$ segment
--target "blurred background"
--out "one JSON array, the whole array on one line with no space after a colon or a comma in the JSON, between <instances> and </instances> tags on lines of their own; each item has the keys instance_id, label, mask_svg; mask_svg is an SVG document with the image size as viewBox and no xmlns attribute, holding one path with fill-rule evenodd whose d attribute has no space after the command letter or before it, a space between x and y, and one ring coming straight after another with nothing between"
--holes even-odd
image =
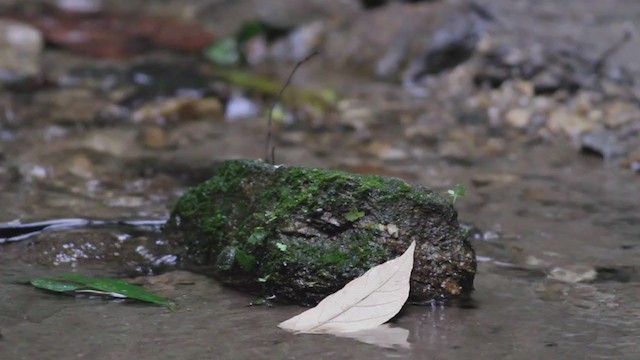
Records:
<instances>
[{"instance_id":1,"label":"blurred background","mask_svg":"<svg viewBox=\"0 0 640 360\"><path fill-rule=\"evenodd\" d=\"M456 204L461 222L469 229L480 262L473 302L462 307L412 307L393 325L406 331L401 342L384 349L353 340L328 337L293 337L274 328L297 309L244 307L252 298L223 288L211 280L196 276L160 278L182 305L195 311L156 315L157 309L116 307L107 302L69 307L63 302L9 283L24 275L73 270L105 276L157 274L160 265L172 266L160 232L126 228L84 229L44 234L0 247L0 329L0 355L3 359L68 357L187 358L327 358L346 359L399 357L428 358L639 358L640 232L640 87L636 80L640 71L640 2L629 0L412 0L156 0L0 0L0 222L7 224L70 217L109 220L166 220L175 200L190 187L211 177L213 163L230 158L267 159L267 118L271 109L276 163L333 168L402 178L444 192L459 183L467 187L467 196ZM296 64L317 50L318 54L300 65L282 97L277 96Z\"/></svg>"}]
</instances>

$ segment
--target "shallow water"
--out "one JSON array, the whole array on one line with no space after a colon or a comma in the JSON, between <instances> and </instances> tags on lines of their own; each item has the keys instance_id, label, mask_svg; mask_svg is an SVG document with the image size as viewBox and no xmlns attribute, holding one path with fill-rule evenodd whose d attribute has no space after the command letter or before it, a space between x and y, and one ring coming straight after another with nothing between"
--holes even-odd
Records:
<instances>
[{"instance_id":1,"label":"shallow water","mask_svg":"<svg viewBox=\"0 0 640 360\"><path fill-rule=\"evenodd\" d=\"M309 63L296 76L318 86L331 85L343 91L350 104L339 119L277 126L276 133L278 163L335 168L400 177L443 192L460 182L467 187L467 195L456 203L460 221L473 227L473 242L479 261L472 301L454 305L407 306L388 328L356 339L322 335L293 335L276 328L278 323L305 310L295 306L248 306L257 298L228 289L209 278L173 269L171 251L156 229L109 226L49 231L20 242L0 245L0 359L90 358L95 359L376 359L399 358L430 359L636 359L640 358L640 177L599 158L578 153L565 139L543 140L500 128L491 128L479 115L470 122L457 121L456 104L438 106L439 99L414 99L396 84L372 82ZM218 118L173 123L163 127L169 139L167 146L148 147L142 135L157 124L141 124L125 119L78 122L49 118L49 112L64 106L41 101L61 89L47 89L41 97L0 93L3 106L10 102L21 120L0 123L0 222L79 217L104 220L166 219L175 200L189 187L211 176L211 163L226 158L256 158L262 155L264 144L264 118L230 123ZM177 311L136 303L58 296L15 283L27 278L71 271L94 276L128 277L151 275L137 280L177 303ZM563 22L552 16L555 2L537 8L551 26L557 26L567 37L582 33L580 15ZM50 67L66 74L70 63L92 68L93 62L53 50L45 55ZM599 9L590 32L599 33L597 48L603 47L618 35L606 20L606 9ZM518 7L498 6L509 22L518 22L518 12L528 12L523 0ZM114 94L98 91L90 85L77 85L104 101ZM623 59L637 59L637 46L624 49ZM524 29L536 26L523 21ZM625 7L611 7L616 14ZM419 134L410 137L409 127Z\"/></svg>"},{"instance_id":2,"label":"shallow water","mask_svg":"<svg viewBox=\"0 0 640 360\"><path fill-rule=\"evenodd\" d=\"M392 335L385 335L373 345L357 340L321 335L291 335L275 327L278 323L303 310L294 306L248 306L255 298L222 287L213 280L198 275L177 273L178 279L167 279L158 291L176 301L179 309L173 313L158 307L101 300L60 297L11 282L32 276L71 270L105 277L152 271L138 266L149 261L135 249L145 245L152 254L161 234L122 228L104 228L46 232L27 241L3 246L0 254L1 268L0 353L3 359L88 358L231 358L235 359L302 358L480 358L638 358L640 335L640 274L637 268L640 230L633 216L640 213L640 204L636 201L640 186L635 175L600 165L598 160L580 155L561 145L545 144L523 149L514 147L506 156L486 159L470 167L456 167L443 163L422 167L411 164L391 167L421 183L460 182L468 185L469 195L457 204L461 220L481 228L474 242L480 262L472 302L463 306L408 306L391 326L405 330L390 348L381 347ZM67 251L70 243L82 248L83 242L105 246L52 268L52 254ZM560 269L581 273L600 268L600 277L584 284L551 279ZM479 188L469 184L481 175L492 174L495 182ZM171 202L165 202L157 208L169 209ZM49 193L43 200L60 196Z\"/></svg>"}]
</instances>

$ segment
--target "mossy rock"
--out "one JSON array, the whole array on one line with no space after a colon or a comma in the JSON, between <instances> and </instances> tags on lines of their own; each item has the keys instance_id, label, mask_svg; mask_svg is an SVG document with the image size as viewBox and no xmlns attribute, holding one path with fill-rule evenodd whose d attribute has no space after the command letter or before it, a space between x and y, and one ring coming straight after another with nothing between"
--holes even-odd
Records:
<instances>
[{"instance_id":1,"label":"mossy rock","mask_svg":"<svg viewBox=\"0 0 640 360\"><path fill-rule=\"evenodd\" d=\"M166 229L170 239L182 252L182 259L187 265L209 271L222 282L235 288L263 295L275 295L277 299L308 305L315 304L370 268L400 255L414 239L417 243L411 282L410 300L417 302L455 297L471 292L476 265L474 252L459 226L456 213L451 204L430 190L395 178L353 174L340 171L300 167L273 166L260 161L224 161L217 169L214 177L189 191L177 201Z\"/></svg>"}]
</instances>

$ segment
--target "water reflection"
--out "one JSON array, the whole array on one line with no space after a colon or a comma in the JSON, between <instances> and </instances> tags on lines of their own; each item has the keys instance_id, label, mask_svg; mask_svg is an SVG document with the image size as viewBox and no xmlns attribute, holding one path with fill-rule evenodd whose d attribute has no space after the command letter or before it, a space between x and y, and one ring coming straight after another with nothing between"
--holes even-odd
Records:
<instances>
[{"instance_id":1,"label":"water reflection","mask_svg":"<svg viewBox=\"0 0 640 360\"><path fill-rule=\"evenodd\" d=\"M387 323L372 329L362 330L353 332L335 333L335 336L354 339L361 342L378 346L384 348L388 348L403 349L407 350L411 348L411 345L408 340L410 334L409 330L399 327L393 327Z\"/></svg>"}]
</instances>

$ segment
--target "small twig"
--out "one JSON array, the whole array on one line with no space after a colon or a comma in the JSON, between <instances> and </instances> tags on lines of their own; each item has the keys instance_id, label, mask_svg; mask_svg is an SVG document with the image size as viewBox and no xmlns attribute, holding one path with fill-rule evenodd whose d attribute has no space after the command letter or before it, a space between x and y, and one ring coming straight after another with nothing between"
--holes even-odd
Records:
<instances>
[{"instance_id":1,"label":"small twig","mask_svg":"<svg viewBox=\"0 0 640 360\"><path fill-rule=\"evenodd\" d=\"M594 72L598 75L601 75L604 67L609 59L616 53L625 45L630 41L632 35L630 31L625 31L623 37L618 41L613 44L602 53L594 63L593 68Z\"/></svg>"},{"instance_id":2,"label":"small twig","mask_svg":"<svg viewBox=\"0 0 640 360\"><path fill-rule=\"evenodd\" d=\"M284 92L290 83L295 73L300 66L309 60L320 53L317 51L313 51L313 52L301 60L297 62L293 69L289 75L284 85L280 90L270 108L268 116L267 133L265 145L265 161L269 162L273 165L275 165L275 146L271 146L272 130L272 123L273 111L277 103L280 102Z\"/></svg>"},{"instance_id":3,"label":"small twig","mask_svg":"<svg viewBox=\"0 0 640 360\"><path fill-rule=\"evenodd\" d=\"M275 165L275 147L276 149L275 145L271 147L271 165Z\"/></svg>"},{"instance_id":4,"label":"small twig","mask_svg":"<svg viewBox=\"0 0 640 360\"><path fill-rule=\"evenodd\" d=\"M492 22L502 26L501 22L487 7L480 4L475 1L470 1L468 4L471 11L472 11L482 19L488 22Z\"/></svg>"}]
</instances>

